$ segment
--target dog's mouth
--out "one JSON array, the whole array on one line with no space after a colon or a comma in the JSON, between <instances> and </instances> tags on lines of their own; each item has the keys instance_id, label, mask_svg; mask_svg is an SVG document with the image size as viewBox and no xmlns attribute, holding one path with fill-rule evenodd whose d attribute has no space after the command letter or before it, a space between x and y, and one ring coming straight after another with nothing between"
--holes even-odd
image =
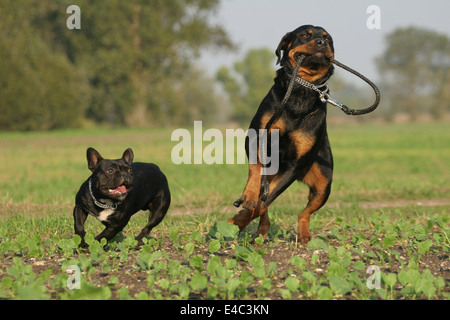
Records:
<instances>
[{"instance_id":1,"label":"dog's mouth","mask_svg":"<svg viewBox=\"0 0 450 320\"><path fill-rule=\"evenodd\" d=\"M324 65L328 65L333 57L333 55L327 52L319 51L313 53L297 52L294 55L295 62L296 60L297 62L300 57L300 56L304 55L304 62L305 64L310 63L320 64Z\"/></svg>"},{"instance_id":2,"label":"dog's mouth","mask_svg":"<svg viewBox=\"0 0 450 320\"><path fill-rule=\"evenodd\" d=\"M130 191L131 187L129 186L122 185L114 189L108 189L108 194L111 196L115 197L119 197L125 195Z\"/></svg>"},{"instance_id":3,"label":"dog's mouth","mask_svg":"<svg viewBox=\"0 0 450 320\"><path fill-rule=\"evenodd\" d=\"M321 80L328 73L331 68L333 68L332 63L332 59L334 59L334 54L331 50L325 49L317 50L313 52L305 52L305 50L298 49L298 52L293 50L289 53L290 60L289 62L293 69L298 62L301 56L303 56L303 60L299 69L297 75L301 78L312 83Z\"/></svg>"}]
</instances>

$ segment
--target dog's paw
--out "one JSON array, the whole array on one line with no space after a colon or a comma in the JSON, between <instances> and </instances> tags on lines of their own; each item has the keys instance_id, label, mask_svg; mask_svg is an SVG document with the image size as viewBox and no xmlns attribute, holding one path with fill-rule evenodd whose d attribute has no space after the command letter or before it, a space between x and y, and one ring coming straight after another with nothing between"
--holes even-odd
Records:
<instances>
[{"instance_id":1,"label":"dog's paw","mask_svg":"<svg viewBox=\"0 0 450 320\"><path fill-rule=\"evenodd\" d=\"M301 244L306 245L310 242L312 238L311 234L307 235L305 235L300 237L301 243Z\"/></svg>"},{"instance_id":2,"label":"dog's paw","mask_svg":"<svg viewBox=\"0 0 450 320\"><path fill-rule=\"evenodd\" d=\"M239 227L239 230L242 231L251 221L251 216L252 212L246 209L241 209L234 217L228 220L228 223L233 224Z\"/></svg>"},{"instance_id":3,"label":"dog's paw","mask_svg":"<svg viewBox=\"0 0 450 320\"><path fill-rule=\"evenodd\" d=\"M313 238L309 229L309 217L306 221L299 218L298 225L298 233L302 244L305 245Z\"/></svg>"},{"instance_id":4,"label":"dog's paw","mask_svg":"<svg viewBox=\"0 0 450 320\"><path fill-rule=\"evenodd\" d=\"M235 207L239 207L241 206L241 204L244 209L253 210L257 207L259 200L259 195L258 193L246 191L241 197L233 203Z\"/></svg>"},{"instance_id":5,"label":"dog's paw","mask_svg":"<svg viewBox=\"0 0 450 320\"><path fill-rule=\"evenodd\" d=\"M255 199L257 200L247 200L243 202L242 207L245 209L249 209L247 210L253 211L255 210L258 204L259 199Z\"/></svg>"},{"instance_id":6,"label":"dog's paw","mask_svg":"<svg viewBox=\"0 0 450 320\"><path fill-rule=\"evenodd\" d=\"M233 205L238 208L244 201L242 198L240 198L234 202Z\"/></svg>"},{"instance_id":7,"label":"dog's paw","mask_svg":"<svg viewBox=\"0 0 450 320\"><path fill-rule=\"evenodd\" d=\"M74 249L74 254L79 253L89 253L89 246L86 242L82 241L79 245L77 249Z\"/></svg>"},{"instance_id":8,"label":"dog's paw","mask_svg":"<svg viewBox=\"0 0 450 320\"><path fill-rule=\"evenodd\" d=\"M312 236L309 230L305 230L304 228L300 234L300 240L302 245L306 245L311 241L312 237Z\"/></svg>"}]
</instances>

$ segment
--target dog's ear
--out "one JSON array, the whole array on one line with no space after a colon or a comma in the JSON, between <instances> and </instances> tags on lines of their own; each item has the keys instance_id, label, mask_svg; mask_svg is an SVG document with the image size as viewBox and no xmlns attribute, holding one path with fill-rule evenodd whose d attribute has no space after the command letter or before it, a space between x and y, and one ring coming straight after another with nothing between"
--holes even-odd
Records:
<instances>
[{"instance_id":1,"label":"dog's ear","mask_svg":"<svg viewBox=\"0 0 450 320\"><path fill-rule=\"evenodd\" d=\"M129 148L125 150L122 156L122 159L126 161L127 163L131 165L133 161L134 158L134 154L131 148Z\"/></svg>"},{"instance_id":2,"label":"dog's ear","mask_svg":"<svg viewBox=\"0 0 450 320\"><path fill-rule=\"evenodd\" d=\"M275 53L278 58L276 64L279 64L282 59L281 55L281 51L284 51L284 53L287 51L287 47L289 42L288 39L290 38L291 34L291 32L289 32L283 37L278 46L275 52Z\"/></svg>"},{"instance_id":3,"label":"dog's ear","mask_svg":"<svg viewBox=\"0 0 450 320\"><path fill-rule=\"evenodd\" d=\"M93 172L94 172L99 162L103 159L102 157L94 148L90 147L87 150L87 156L88 168Z\"/></svg>"}]
</instances>

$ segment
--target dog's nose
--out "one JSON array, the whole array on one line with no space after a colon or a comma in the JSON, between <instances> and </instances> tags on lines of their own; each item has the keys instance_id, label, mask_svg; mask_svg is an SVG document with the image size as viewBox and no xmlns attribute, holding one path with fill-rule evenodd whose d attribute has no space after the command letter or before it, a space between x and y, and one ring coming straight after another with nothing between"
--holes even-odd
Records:
<instances>
[{"instance_id":1,"label":"dog's nose","mask_svg":"<svg viewBox=\"0 0 450 320\"><path fill-rule=\"evenodd\" d=\"M322 39L316 39L316 44L317 44L319 48L324 47L326 45L326 41Z\"/></svg>"}]
</instances>

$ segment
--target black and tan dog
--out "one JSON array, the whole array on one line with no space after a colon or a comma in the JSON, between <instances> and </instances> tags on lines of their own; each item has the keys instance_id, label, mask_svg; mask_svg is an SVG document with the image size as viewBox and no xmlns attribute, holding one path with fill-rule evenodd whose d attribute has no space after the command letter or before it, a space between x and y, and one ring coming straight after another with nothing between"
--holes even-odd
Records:
<instances>
[{"instance_id":1,"label":"black and tan dog","mask_svg":"<svg viewBox=\"0 0 450 320\"><path fill-rule=\"evenodd\" d=\"M257 235L261 234L266 238L270 223L267 210L269 205L296 180L300 181L309 186L310 190L308 204L298 217L298 232L303 245L311 240L311 234L309 228L309 222L311 214L323 206L329 197L332 178L333 160L327 133L326 116L326 103L322 102L318 92L296 83L290 96L281 112L271 126L269 130L279 129L279 168L276 174L267 176L269 191L267 197L262 197L261 186L261 170L263 166L258 151L258 163L249 165L249 174L247 184L241 197L234 203L237 208L242 204L243 209L229 221L243 229L255 218L260 217L260 221ZM334 58L334 51L332 38L323 28L310 25L305 25L285 35L275 51L282 68L278 70L273 86L262 102L250 125L250 129L256 130L265 129L267 124L276 112L280 112L281 103L286 94L294 70L300 55L303 59L296 76L317 86L325 83L333 73L334 68L330 60ZM247 156L249 156L249 141L247 136L246 145Z\"/></svg>"}]
</instances>

